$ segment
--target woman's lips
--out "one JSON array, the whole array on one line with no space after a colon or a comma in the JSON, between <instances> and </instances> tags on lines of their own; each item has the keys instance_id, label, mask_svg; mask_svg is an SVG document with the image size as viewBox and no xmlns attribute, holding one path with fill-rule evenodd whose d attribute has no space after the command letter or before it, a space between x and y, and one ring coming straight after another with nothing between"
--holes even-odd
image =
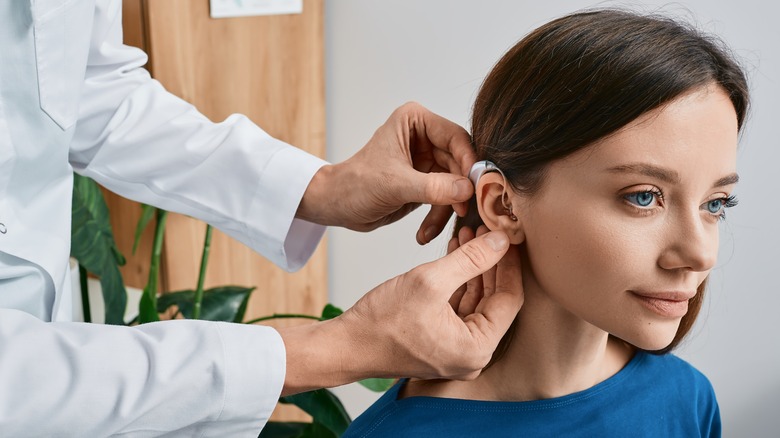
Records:
<instances>
[{"instance_id":1,"label":"woman's lips","mask_svg":"<svg viewBox=\"0 0 780 438\"><path fill-rule=\"evenodd\" d=\"M669 318L681 318L688 312L688 302L696 293L678 292L644 292L630 291L633 296L645 307L658 315Z\"/></svg>"}]
</instances>

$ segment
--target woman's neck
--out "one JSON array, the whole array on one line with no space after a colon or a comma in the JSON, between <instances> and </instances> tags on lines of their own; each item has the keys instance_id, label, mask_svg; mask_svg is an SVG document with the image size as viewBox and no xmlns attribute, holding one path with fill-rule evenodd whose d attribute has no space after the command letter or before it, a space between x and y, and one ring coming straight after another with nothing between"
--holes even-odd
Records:
<instances>
[{"instance_id":1,"label":"woman's neck","mask_svg":"<svg viewBox=\"0 0 780 438\"><path fill-rule=\"evenodd\" d=\"M410 382L402 393L402 397L418 395L485 400L522 401L545 399L562 396L587 389L609 378L625 366L633 355L633 348L611 337L605 332L581 319L562 308L545 294L533 281L525 281L525 303L514 326L513 338L502 358L486 370L475 380L466 382L458 381Z\"/></svg>"},{"instance_id":2,"label":"woman's neck","mask_svg":"<svg viewBox=\"0 0 780 438\"><path fill-rule=\"evenodd\" d=\"M503 357L479 377L484 381L476 386L486 389L485 395L494 400L534 400L558 397L587 389L607 379L619 371L630 359L633 353L632 349L622 342L610 337L607 333L563 309L546 295L530 290L526 297L526 303L514 327L513 339Z\"/></svg>"}]
</instances>

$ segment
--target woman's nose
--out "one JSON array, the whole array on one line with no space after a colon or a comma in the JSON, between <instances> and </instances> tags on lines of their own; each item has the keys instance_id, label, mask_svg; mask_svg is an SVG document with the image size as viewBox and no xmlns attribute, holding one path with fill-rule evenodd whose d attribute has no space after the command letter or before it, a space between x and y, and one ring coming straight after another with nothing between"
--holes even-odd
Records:
<instances>
[{"instance_id":1,"label":"woman's nose","mask_svg":"<svg viewBox=\"0 0 780 438\"><path fill-rule=\"evenodd\" d=\"M659 266L665 269L684 269L699 272L709 271L713 268L717 260L719 240L719 232L717 224L713 223L711 218L707 217L697 208L696 211L686 212L672 219L676 223L670 224L666 247L662 253L659 262Z\"/></svg>"}]
</instances>

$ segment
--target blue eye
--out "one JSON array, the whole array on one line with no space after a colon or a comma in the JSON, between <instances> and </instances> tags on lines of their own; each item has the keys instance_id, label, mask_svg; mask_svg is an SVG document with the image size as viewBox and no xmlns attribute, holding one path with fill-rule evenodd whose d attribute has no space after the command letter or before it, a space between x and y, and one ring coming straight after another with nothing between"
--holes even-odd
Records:
<instances>
[{"instance_id":1,"label":"blue eye","mask_svg":"<svg viewBox=\"0 0 780 438\"><path fill-rule=\"evenodd\" d=\"M707 203L707 208L710 213L714 214L718 214L721 210L723 208L723 204L724 204L722 199L714 199L716 200L712 200Z\"/></svg>"},{"instance_id":2,"label":"blue eye","mask_svg":"<svg viewBox=\"0 0 780 438\"><path fill-rule=\"evenodd\" d=\"M660 194L652 191L642 191L628 194L624 196L625 199L635 205L642 207L647 207L651 205L656 198L660 197Z\"/></svg>"},{"instance_id":3,"label":"blue eye","mask_svg":"<svg viewBox=\"0 0 780 438\"><path fill-rule=\"evenodd\" d=\"M729 208L733 207L737 205L738 201L734 196L729 196L722 198L714 199L707 202L704 205L708 213L716 216L720 219L725 219L725 210Z\"/></svg>"}]
</instances>

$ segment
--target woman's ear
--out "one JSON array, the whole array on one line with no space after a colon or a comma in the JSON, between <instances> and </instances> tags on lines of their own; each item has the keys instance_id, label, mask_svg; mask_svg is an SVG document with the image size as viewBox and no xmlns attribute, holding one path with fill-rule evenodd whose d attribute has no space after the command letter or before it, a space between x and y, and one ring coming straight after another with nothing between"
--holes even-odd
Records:
<instances>
[{"instance_id":1,"label":"woman's ear","mask_svg":"<svg viewBox=\"0 0 780 438\"><path fill-rule=\"evenodd\" d=\"M491 230L502 230L508 235L512 244L522 243L525 239L521 217L518 213L519 206L513 204L513 198L516 204L519 200L508 186L502 174L498 172L489 172L481 175L476 188L476 202L480 216L487 227Z\"/></svg>"}]
</instances>

